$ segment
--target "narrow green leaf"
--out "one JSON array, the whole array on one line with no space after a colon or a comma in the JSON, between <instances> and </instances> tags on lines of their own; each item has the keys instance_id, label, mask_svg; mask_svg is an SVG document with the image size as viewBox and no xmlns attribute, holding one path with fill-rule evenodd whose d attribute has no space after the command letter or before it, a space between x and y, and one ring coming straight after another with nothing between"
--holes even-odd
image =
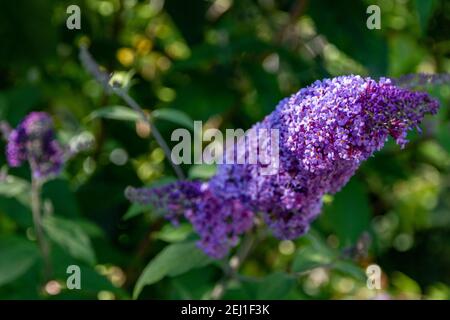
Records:
<instances>
[{"instance_id":1,"label":"narrow green leaf","mask_svg":"<svg viewBox=\"0 0 450 320\"><path fill-rule=\"evenodd\" d=\"M38 249L35 244L25 239L14 237L8 237L2 236L0 239L0 286L13 281L25 273L35 262L39 254Z\"/></svg>"},{"instance_id":2,"label":"narrow green leaf","mask_svg":"<svg viewBox=\"0 0 450 320\"><path fill-rule=\"evenodd\" d=\"M91 121L97 118L104 118L117 120L128 121L136 121L140 119L140 115L136 112L128 107L122 106L109 106L94 111L87 117L87 121Z\"/></svg>"},{"instance_id":3,"label":"narrow green leaf","mask_svg":"<svg viewBox=\"0 0 450 320\"><path fill-rule=\"evenodd\" d=\"M171 243L183 241L187 239L188 237L192 232L192 227L190 224L186 223L176 227L169 224L165 225L155 236L157 239L167 242Z\"/></svg>"},{"instance_id":4,"label":"narrow green leaf","mask_svg":"<svg viewBox=\"0 0 450 320\"><path fill-rule=\"evenodd\" d=\"M94 250L93 250L90 239L84 230L82 226L73 221L55 217L46 217L43 222L43 226L49 238L69 253L73 258L79 259L91 265L95 264L96 259Z\"/></svg>"},{"instance_id":5,"label":"narrow green leaf","mask_svg":"<svg viewBox=\"0 0 450 320\"><path fill-rule=\"evenodd\" d=\"M30 183L23 179L14 176L8 175L5 180L0 183L0 195L9 198L15 198L21 203L29 207L30 191Z\"/></svg>"},{"instance_id":6,"label":"narrow green leaf","mask_svg":"<svg viewBox=\"0 0 450 320\"><path fill-rule=\"evenodd\" d=\"M137 298L145 285L150 285L157 282L167 276L172 277L182 274L192 269L201 267L209 264L212 260L196 247L195 242L186 242L184 243L178 243L170 245L165 248L152 260L148 264L139 278L134 289L133 297Z\"/></svg>"},{"instance_id":7,"label":"narrow green leaf","mask_svg":"<svg viewBox=\"0 0 450 320\"><path fill-rule=\"evenodd\" d=\"M426 32L429 20L432 15L434 10L436 6L436 1L434 0L414 0L414 4L416 8L417 14L419 21L422 33L425 34Z\"/></svg>"},{"instance_id":8,"label":"narrow green leaf","mask_svg":"<svg viewBox=\"0 0 450 320\"><path fill-rule=\"evenodd\" d=\"M292 266L292 271L297 272L303 272L311 270L322 266L327 265L334 261L337 257L337 252L331 248L327 246L326 242L325 242L315 230L310 230L310 232L304 237L308 239L308 243L302 247L299 248L296 252Z\"/></svg>"},{"instance_id":9,"label":"narrow green leaf","mask_svg":"<svg viewBox=\"0 0 450 320\"><path fill-rule=\"evenodd\" d=\"M303 272L311 270L328 264L333 261L333 256L327 254L323 252L318 251L318 250L311 246L307 246L307 247L299 249L296 254L293 261L292 270L295 272Z\"/></svg>"},{"instance_id":10,"label":"narrow green leaf","mask_svg":"<svg viewBox=\"0 0 450 320\"><path fill-rule=\"evenodd\" d=\"M336 262L333 267L334 270L337 270L353 278L362 282L366 281L366 275L363 269L354 263L355 262L342 260Z\"/></svg>"},{"instance_id":11,"label":"narrow green leaf","mask_svg":"<svg viewBox=\"0 0 450 320\"><path fill-rule=\"evenodd\" d=\"M194 165L190 168L189 173L189 178L194 179L208 179L212 177L216 172L217 168L215 165L203 164L199 165Z\"/></svg>"},{"instance_id":12,"label":"narrow green leaf","mask_svg":"<svg viewBox=\"0 0 450 320\"><path fill-rule=\"evenodd\" d=\"M96 224L86 219L77 219L76 223L79 225L90 238L100 238L105 236L104 231Z\"/></svg>"},{"instance_id":13,"label":"narrow green leaf","mask_svg":"<svg viewBox=\"0 0 450 320\"><path fill-rule=\"evenodd\" d=\"M175 109L166 108L162 109L158 109L153 111L151 115L155 119L161 119L175 123L183 126L189 129L193 130L194 128L194 121L185 113Z\"/></svg>"},{"instance_id":14,"label":"narrow green leaf","mask_svg":"<svg viewBox=\"0 0 450 320\"><path fill-rule=\"evenodd\" d=\"M257 293L257 299L282 299L290 292L294 285L294 279L290 276L284 273L280 272L275 272L265 278L259 285Z\"/></svg>"},{"instance_id":15,"label":"narrow green leaf","mask_svg":"<svg viewBox=\"0 0 450 320\"><path fill-rule=\"evenodd\" d=\"M150 205L143 205L136 203L132 203L131 205L125 214L122 219L124 220L128 220L141 214L152 209L152 206Z\"/></svg>"}]
</instances>

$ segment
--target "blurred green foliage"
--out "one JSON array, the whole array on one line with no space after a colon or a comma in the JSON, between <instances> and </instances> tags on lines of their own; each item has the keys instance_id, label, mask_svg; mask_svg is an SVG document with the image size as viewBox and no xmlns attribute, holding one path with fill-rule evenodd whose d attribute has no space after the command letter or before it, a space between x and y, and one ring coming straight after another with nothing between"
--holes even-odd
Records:
<instances>
[{"instance_id":1,"label":"blurred green foliage","mask_svg":"<svg viewBox=\"0 0 450 320\"><path fill-rule=\"evenodd\" d=\"M175 179L162 151L151 137L150 127L136 119L117 97L105 95L100 86L82 69L78 57L78 45L87 44L99 63L114 74L114 79L129 87L129 92L151 115L168 142L175 127L190 127L192 119L204 121L208 128L246 128L272 111L279 100L318 79L352 73L364 75L394 77L413 72L450 72L450 2L443 0L380 0L376 1L288 0L189 0L183 1L165 0L16 0L2 2L0 12L0 117L14 126L31 110L45 110L54 116L60 141L69 144L86 135L95 137L95 146L90 150L79 154L67 164L63 176L44 185L45 232L52 243L52 279L45 281L32 223L29 199L29 170L25 167L7 170L3 151L0 156L0 299L128 299L140 293L139 298L207 299L213 297L226 272L227 261L211 261L192 245L195 236L187 223L176 230L150 208L131 205L124 197L125 187L160 184ZM425 122L423 135L411 134L411 142L404 151L391 143L365 163L348 185L334 197L326 195L324 211L308 235L295 241L279 241L264 233L223 293L223 299L278 299L405 298L450 299L450 86L428 88L441 102L440 114ZM374 262L383 269L382 290L369 290L366 286L365 268ZM366 29L366 7L377 3L381 8L381 30ZM75 2L81 7L81 30L68 30L66 8ZM67 265L81 266L81 290L66 289ZM206 178L215 172L210 166L184 166L191 178ZM369 252L359 252L364 245L369 246Z\"/></svg>"}]
</instances>

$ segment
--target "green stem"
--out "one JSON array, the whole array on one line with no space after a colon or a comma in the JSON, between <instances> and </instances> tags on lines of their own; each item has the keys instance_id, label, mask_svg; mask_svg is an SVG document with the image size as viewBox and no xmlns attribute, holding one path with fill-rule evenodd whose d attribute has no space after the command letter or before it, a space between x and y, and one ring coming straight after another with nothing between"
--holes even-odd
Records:
<instances>
[{"instance_id":1,"label":"green stem","mask_svg":"<svg viewBox=\"0 0 450 320\"><path fill-rule=\"evenodd\" d=\"M50 277L51 273L50 250L49 245L45 237L42 225L41 207L41 203L40 199L42 183L41 181L33 177L31 187L31 199L32 213L34 226L36 237L38 244L44 263L44 276L47 281Z\"/></svg>"},{"instance_id":2,"label":"green stem","mask_svg":"<svg viewBox=\"0 0 450 320\"><path fill-rule=\"evenodd\" d=\"M125 101L125 103L139 115L141 119L149 124L153 136L163 151L166 157L173 169L175 173L180 180L184 180L186 178L184 173L180 167L172 161L170 148L153 122L146 114L141 106L122 88L109 84L110 78L108 74L100 70L100 68L85 46L81 46L79 57L84 67L103 87L107 94L113 93Z\"/></svg>"},{"instance_id":3,"label":"green stem","mask_svg":"<svg viewBox=\"0 0 450 320\"><path fill-rule=\"evenodd\" d=\"M248 233L244 238L242 243L237 252L227 263L224 269L224 275L220 282L216 285L211 294L211 299L216 300L221 299L227 289L229 280L233 279L238 273L238 271L241 266L250 253L256 242L258 240L256 235L252 233Z\"/></svg>"}]
</instances>

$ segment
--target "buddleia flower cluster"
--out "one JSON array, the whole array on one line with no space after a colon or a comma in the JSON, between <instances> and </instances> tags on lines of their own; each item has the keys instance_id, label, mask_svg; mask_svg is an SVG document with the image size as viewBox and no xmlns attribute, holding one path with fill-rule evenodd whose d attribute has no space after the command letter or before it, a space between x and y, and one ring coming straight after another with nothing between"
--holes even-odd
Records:
<instances>
[{"instance_id":1,"label":"buddleia flower cluster","mask_svg":"<svg viewBox=\"0 0 450 320\"><path fill-rule=\"evenodd\" d=\"M256 214L260 214L275 236L281 239L294 239L306 233L311 223L321 212L323 194L335 194L348 182L362 162L381 149L390 135L402 149L407 143L407 131L418 128L426 113L435 114L438 109L438 102L426 93L406 89L396 86L391 79L383 78L378 81L352 75L318 81L281 101L273 112L252 128L258 130L264 129L279 130L279 161L277 174L261 175L262 163L220 164L216 174L207 182L183 181L160 188L140 189L128 188L126 194L131 201L153 205L163 210L173 222L183 217L190 221L200 237L199 245L206 253L216 258L223 257L237 242L239 236L252 228ZM258 152L261 148L249 148Z\"/></svg>"},{"instance_id":2,"label":"buddleia flower cluster","mask_svg":"<svg viewBox=\"0 0 450 320\"><path fill-rule=\"evenodd\" d=\"M12 167L20 167L24 162L28 162L32 171L33 177L37 179L44 179L52 175L56 175L61 171L64 160L64 152L57 140L53 129L53 122L50 116L44 112L32 112L24 118L22 122L14 129L8 133L6 153L8 163Z\"/></svg>"}]
</instances>

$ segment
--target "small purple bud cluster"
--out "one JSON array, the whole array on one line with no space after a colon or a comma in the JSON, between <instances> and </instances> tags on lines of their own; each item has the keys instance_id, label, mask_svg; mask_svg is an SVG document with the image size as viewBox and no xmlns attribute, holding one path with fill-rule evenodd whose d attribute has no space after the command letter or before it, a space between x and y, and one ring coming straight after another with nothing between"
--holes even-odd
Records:
<instances>
[{"instance_id":1,"label":"small purple bud cluster","mask_svg":"<svg viewBox=\"0 0 450 320\"><path fill-rule=\"evenodd\" d=\"M450 83L450 74L446 73L436 74L432 74L420 73L416 74L408 74L400 77L400 78L393 80L395 85L405 88L413 88L424 87L430 85L442 85Z\"/></svg>"},{"instance_id":2,"label":"small purple bud cluster","mask_svg":"<svg viewBox=\"0 0 450 320\"><path fill-rule=\"evenodd\" d=\"M38 179L42 179L60 172L63 162L63 152L61 147L55 138L52 119L49 115L43 112L32 112L13 130L9 134L6 153L8 162L11 167L17 167L22 166L23 162L28 161L32 170L33 176Z\"/></svg>"},{"instance_id":3,"label":"small purple bud cluster","mask_svg":"<svg viewBox=\"0 0 450 320\"><path fill-rule=\"evenodd\" d=\"M236 245L238 241L238 236L251 228L253 221L253 212L239 201L233 200L224 205L223 200L210 191L208 183L182 181L181 182L154 189L140 189L128 188L125 195L131 200L143 204L150 204L157 208L164 208L170 213L166 216L173 224L177 225L180 218L184 216L190 221L193 226L195 231L202 237L198 243L199 247L205 251L210 256L217 258L223 257L228 252L229 248Z\"/></svg>"},{"instance_id":4,"label":"small purple bud cluster","mask_svg":"<svg viewBox=\"0 0 450 320\"><path fill-rule=\"evenodd\" d=\"M407 143L406 136L410 129L417 128L426 113L435 114L438 109L438 102L425 93L412 91L395 86L390 79L374 80L351 75L318 81L280 102L276 109L261 122L256 124L253 129L278 129L280 134L278 173L273 175L260 175L263 164L224 164L219 166L216 174L208 183L182 182L170 185L162 189L134 189L128 196L130 200L155 204L170 212L170 217L183 215L192 222L201 239L200 246L213 257L223 257L236 242L238 236L252 227L254 212L261 212L266 223L277 237L283 239L293 239L307 232L310 223L320 214L323 194L338 192L354 174L361 163L382 147L390 135L402 148ZM182 189L187 184L195 187L195 195ZM151 201L156 196L160 201Z\"/></svg>"},{"instance_id":5,"label":"small purple bud cluster","mask_svg":"<svg viewBox=\"0 0 450 320\"><path fill-rule=\"evenodd\" d=\"M4 121L0 121L0 134L2 138L3 139L7 141L10 134L12 130L8 123Z\"/></svg>"}]
</instances>

